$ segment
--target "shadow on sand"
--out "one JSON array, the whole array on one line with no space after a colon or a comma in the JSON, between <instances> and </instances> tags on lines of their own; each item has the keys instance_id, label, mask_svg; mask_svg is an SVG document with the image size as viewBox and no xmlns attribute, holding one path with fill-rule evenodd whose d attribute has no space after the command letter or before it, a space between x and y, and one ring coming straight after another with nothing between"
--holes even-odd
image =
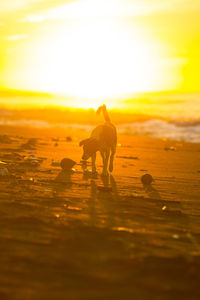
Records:
<instances>
[{"instance_id":1,"label":"shadow on sand","mask_svg":"<svg viewBox=\"0 0 200 300\"><path fill-rule=\"evenodd\" d=\"M162 200L162 199L159 192L150 184L143 184L143 188L145 192L149 197L149 198L153 199Z\"/></svg>"},{"instance_id":2,"label":"shadow on sand","mask_svg":"<svg viewBox=\"0 0 200 300\"><path fill-rule=\"evenodd\" d=\"M117 214L117 201L119 198L117 187L114 177L111 175L109 176L101 176L101 185L97 185L95 180L93 179L91 180L90 187L90 197L88 201L88 207L91 224L91 226L105 226L109 228L116 226L116 222L115 217Z\"/></svg>"}]
</instances>

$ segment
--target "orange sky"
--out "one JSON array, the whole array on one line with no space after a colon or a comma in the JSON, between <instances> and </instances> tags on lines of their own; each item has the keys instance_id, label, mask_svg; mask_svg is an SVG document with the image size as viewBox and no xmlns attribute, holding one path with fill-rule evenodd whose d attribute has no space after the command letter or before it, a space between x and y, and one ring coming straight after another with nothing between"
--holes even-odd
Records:
<instances>
[{"instance_id":1,"label":"orange sky","mask_svg":"<svg viewBox=\"0 0 200 300\"><path fill-rule=\"evenodd\" d=\"M180 92L196 92L200 90L199 80L200 76L200 23L199 19L200 7L200 0L165 0L161 1L155 0L81 0L77 1L49 0L0 0L0 38L1 42L0 55L0 87L63 94L79 101L79 106L88 107L91 102L101 103L103 99L123 98L136 92L143 92L167 90L176 90Z\"/></svg>"}]
</instances>

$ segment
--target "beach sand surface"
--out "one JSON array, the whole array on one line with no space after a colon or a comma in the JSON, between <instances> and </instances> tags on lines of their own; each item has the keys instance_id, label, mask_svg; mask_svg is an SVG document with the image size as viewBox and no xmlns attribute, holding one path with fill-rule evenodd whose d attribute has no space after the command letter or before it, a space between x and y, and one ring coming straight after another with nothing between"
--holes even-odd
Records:
<instances>
[{"instance_id":1,"label":"beach sand surface","mask_svg":"<svg viewBox=\"0 0 200 300\"><path fill-rule=\"evenodd\" d=\"M88 133L82 130L58 129L35 129L31 128L2 126L0 130L0 171L7 169L8 173L0 177L0 212L1 216L0 245L0 299L24 300L65 299L73 300L152 299L199 299L200 267L200 144L196 144L148 138L119 135L113 174L107 178L101 177L102 162L99 154L97 158L98 176L92 176L90 162L86 165L80 162L82 151L78 144L84 138L88 137ZM72 159L77 163L72 171L62 171L59 163L64 157ZM142 185L141 176L147 173L151 174L154 180L151 185Z\"/></svg>"}]
</instances>

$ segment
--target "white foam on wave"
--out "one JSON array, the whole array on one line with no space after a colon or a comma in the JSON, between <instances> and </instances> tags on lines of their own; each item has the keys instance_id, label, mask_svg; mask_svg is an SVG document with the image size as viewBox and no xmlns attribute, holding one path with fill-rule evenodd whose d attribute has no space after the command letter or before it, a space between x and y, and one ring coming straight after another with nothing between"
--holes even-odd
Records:
<instances>
[{"instance_id":1,"label":"white foam on wave","mask_svg":"<svg viewBox=\"0 0 200 300\"><path fill-rule=\"evenodd\" d=\"M183 141L195 143L200 143L200 122L196 121L197 122L168 122L164 120L155 119L151 119L146 121L127 124L123 124L118 126L117 127L118 132L123 134L137 136L145 136L157 138L165 138L171 140ZM10 120L6 118L0 118L0 125L18 126L22 126L38 128L60 128L81 129L90 132L94 126L77 124L49 123L44 121L38 120Z\"/></svg>"},{"instance_id":2,"label":"white foam on wave","mask_svg":"<svg viewBox=\"0 0 200 300\"><path fill-rule=\"evenodd\" d=\"M156 119L152 119L144 122L139 122L128 124L120 125L119 128L119 132L130 135L145 136L147 136L157 138L166 138L172 140L184 141L188 142L199 143L200 141L200 123L196 123L192 122L190 126L189 122L185 123L175 123L169 122L162 120Z\"/></svg>"}]
</instances>

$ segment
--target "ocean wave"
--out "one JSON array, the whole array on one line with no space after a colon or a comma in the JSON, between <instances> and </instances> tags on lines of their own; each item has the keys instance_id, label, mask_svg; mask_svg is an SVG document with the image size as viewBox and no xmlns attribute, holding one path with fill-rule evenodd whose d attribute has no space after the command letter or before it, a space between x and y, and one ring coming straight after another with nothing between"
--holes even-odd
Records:
<instances>
[{"instance_id":1,"label":"ocean wave","mask_svg":"<svg viewBox=\"0 0 200 300\"><path fill-rule=\"evenodd\" d=\"M91 131L93 127L94 126L88 125L76 124L58 123L50 123L46 121L36 120L28 120L24 119L12 120L5 118L0 118L0 125L7 126L5 125L12 126L30 127L37 128L67 128L78 129L82 129L87 131Z\"/></svg>"},{"instance_id":2,"label":"ocean wave","mask_svg":"<svg viewBox=\"0 0 200 300\"><path fill-rule=\"evenodd\" d=\"M147 121L121 125L119 127L119 132L129 135L146 136L157 138L165 138L171 140L183 141L195 143L200 143L200 121L186 122L169 122L162 120L156 119L152 119Z\"/></svg>"},{"instance_id":3,"label":"ocean wave","mask_svg":"<svg viewBox=\"0 0 200 300\"><path fill-rule=\"evenodd\" d=\"M200 143L200 121L186 121L182 122L178 121L168 121L157 119L149 119L151 120L135 122L127 124L122 124L117 126L118 132L122 134L137 136L143 136L157 138L165 138L171 140L183 141L195 143ZM22 126L38 128L62 128L79 129L84 130L90 132L94 126L90 125L73 124L53 123L49 123L45 121L35 120L10 120L6 118L0 118L0 125L17 126Z\"/></svg>"}]
</instances>

